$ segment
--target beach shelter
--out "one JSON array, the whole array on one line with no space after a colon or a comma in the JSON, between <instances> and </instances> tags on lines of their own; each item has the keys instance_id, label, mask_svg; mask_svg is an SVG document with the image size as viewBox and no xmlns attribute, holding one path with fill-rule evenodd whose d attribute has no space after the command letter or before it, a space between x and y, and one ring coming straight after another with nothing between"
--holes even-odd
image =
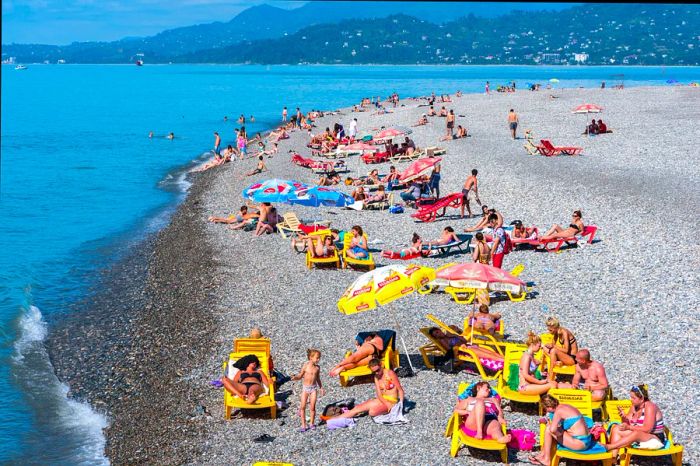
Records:
<instances>
[{"instance_id":1,"label":"beach shelter","mask_svg":"<svg viewBox=\"0 0 700 466\"><path fill-rule=\"evenodd\" d=\"M413 293L435 279L435 269L414 264L403 265L399 264L392 264L365 273L358 277L346 290L337 303L339 311L344 314L350 315L374 309L378 306L383 306L403 297ZM408 352L404 340L400 336L406 355ZM399 327L398 321L392 312L398 331ZM409 365L414 369L409 358Z\"/></svg>"},{"instance_id":2,"label":"beach shelter","mask_svg":"<svg viewBox=\"0 0 700 466\"><path fill-rule=\"evenodd\" d=\"M513 294L519 294L527 290L527 286L525 282L506 271L486 264L478 263L452 263L439 268L436 272L435 279L430 282L430 285L444 287L448 286L461 289L486 289L492 291L496 291L509 292Z\"/></svg>"},{"instance_id":3,"label":"beach shelter","mask_svg":"<svg viewBox=\"0 0 700 466\"><path fill-rule=\"evenodd\" d=\"M583 113L587 114L588 113L598 113L602 111L603 109L604 108L598 105L589 103L585 103L576 107L572 112L573 113L581 114Z\"/></svg>"},{"instance_id":4,"label":"beach shelter","mask_svg":"<svg viewBox=\"0 0 700 466\"><path fill-rule=\"evenodd\" d=\"M351 144L344 146L338 148L338 151L349 152L357 152L376 151L380 148L375 145L369 144L362 142L356 142Z\"/></svg>"},{"instance_id":5,"label":"beach shelter","mask_svg":"<svg viewBox=\"0 0 700 466\"><path fill-rule=\"evenodd\" d=\"M376 140L380 140L387 139L402 135L405 133L395 128L390 128L381 131L375 135L374 139Z\"/></svg>"},{"instance_id":6,"label":"beach shelter","mask_svg":"<svg viewBox=\"0 0 700 466\"><path fill-rule=\"evenodd\" d=\"M269 179L254 183L243 190L242 193L243 197L251 200L254 202L268 202L272 203L283 202L287 202L289 194L298 189L309 187L304 183L294 180Z\"/></svg>"},{"instance_id":7,"label":"beach shelter","mask_svg":"<svg viewBox=\"0 0 700 466\"><path fill-rule=\"evenodd\" d=\"M303 188L293 191L288 197L287 201L291 204L296 204L314 207L324 206L335 207L345 207L355 203L354 198L342 192L323 186L314 186L309 188Z\"/></svg>"},{"instance_id":8,"label":"beach shelter","mask_svg":"<svg viewBox=\"0 0 700 466\"><path fill-rule=\"evenodd\" d=\"M408 182L426 175L429 175L432 171L434 166L443 159L439 157L429 157L427 158L419 159L410 164L409 167L400 174L400 181L404 182Z\"/></svg>"}]
</instances>

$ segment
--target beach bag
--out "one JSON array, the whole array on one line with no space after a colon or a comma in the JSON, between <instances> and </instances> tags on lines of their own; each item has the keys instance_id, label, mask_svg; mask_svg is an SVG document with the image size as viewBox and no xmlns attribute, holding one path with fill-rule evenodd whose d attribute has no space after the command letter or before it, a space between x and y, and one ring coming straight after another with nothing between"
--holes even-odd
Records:
<instances>
[{"instance_id":1,"label":"beach bag","mask_svg":"<svg viewBox=\"0 0 700 466\"><path fill-rule=\"evenodd\" d=\"M331 403L324 408L323 412L320 416L321 421L327 421L332 418L341 414L346 410L354 408L355 404L355 398L349 398L337 402Z\"/></svg>"},{"instance_id":2,"label":"beach bag","mask_svg":"<svg viewBox=\"0 0 700 466\"><path fill-rule=\"evenodd\" d=\"M510 448L522 451L531 451L536 444L535 433L528 430L520 429L514 429L509 431L512 437L511 441L506 445Z\"/></svg>"},{"instance_id":3,"label":"beach bag","mask_svg":"<svg viewBox=\"0 0 700 466\"><path fill-rule=\"evenodd\" d=\"M399 214L404 212L404 210L402 206L397 204L395 205L394 205L389 208L389 212L393 214Z\"/></svg>"}]
</instances>

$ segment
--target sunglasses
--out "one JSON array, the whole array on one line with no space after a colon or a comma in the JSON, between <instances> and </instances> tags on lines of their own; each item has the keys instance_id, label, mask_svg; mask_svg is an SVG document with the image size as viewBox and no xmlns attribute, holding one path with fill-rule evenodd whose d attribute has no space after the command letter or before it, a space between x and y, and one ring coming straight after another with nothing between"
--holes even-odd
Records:
<instances>
[{"instance_id":1,"label":"sunglasses","mask_svg":"<svg viewBox=\"0 0 700 466\"><path fill-rule=\"evenodd\" d=\"M639 386L632 386L630 390L630 391L635 393L641 396L642 396L642 392Z\"/></svg>"}]
</instances>

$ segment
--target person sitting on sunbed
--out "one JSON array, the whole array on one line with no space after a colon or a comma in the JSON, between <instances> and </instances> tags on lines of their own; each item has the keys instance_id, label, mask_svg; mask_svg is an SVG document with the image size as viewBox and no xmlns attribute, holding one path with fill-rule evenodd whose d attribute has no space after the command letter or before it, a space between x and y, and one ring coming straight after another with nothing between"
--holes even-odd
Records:
<instances>
[{"instance_id":1,"label":"person sitting on sunbed","mask_svg":"<svg viewBox=\"0 0 700 466\"><path fill-rule=\"evenodd\" d=\"M626 414L620 406L618 409L622 422L621 424L612 424L609 441L605 446L606 450L613 451L613 457L616 457L618 449L636 443L645 443L644 447L651 449L662 449L666 443L665 426L662 412L656 404L650 401L647 389L644 385L633 385L630 391L631 406Z\"/></svg>"},{"instance_id":2,"label":"person sitting on sunbed","mask_svg":"<svg viewBox=\"0 0 700 466\"><path fill-rule=\"evenodd\" d=\"M265 164L263 159L264 159L263 155L259 155L258 158L258 163L255 169L250 172L246 173L246 176L252 176L263 172L267 170L267 168Z\"/></svg>"},{"instance_id":3,"label":"person sitting on sunbed","mask_svg":"<svg viewBox=\"0 0 700 466\"><path fill-rule=\"evenodd\" d=\"M533 228L526 228L521 221L517 221L513 223L514 227L513 232L513 237L520 239L534 239L536 236L536 228L532 227Z\"/></svg>"},{"instance_id":4,"label":"person sitting on sunbed","mask_svg":"<svg viewBox=\"0 0 700 466\"><path fill-rule=\"evenodd\" d=\"M376 194L367 196L363 201L364 206L366 207L371 204L378 204L386 201L387 199L384 185L379 185Z\"/></svg>"},{"instance_id":5,"label":"person sitting on sunbed","mask_svg":"<svg viewBox=\"0 0 700 466\"><path fill-rule=\"evenodd\" d=\"M382 367L381 362L378 358L373 358L368 362L368 366L374 375L375 392L378 396L357 405L353 408L343 413L338 417L347 418L352 418L366 412L373 417L385 414L390 413L396 404L404 402L404 391L399 379L396 374L392 370Z\"/></svg>"},{"instance_id":6,"label":"person sitting on sunbed","mask_svg":"<svg viewBox=\"0 0 700 466\"><path fill-rule=\"evenodd\" d=\"M270 207L265 214L262 210L256 227L255 236L260 236L264 234L274 233L276 230L276 226L279 220L279 216L275 207Z\"/></svg>"},{"instance_id":7,"label":"person sitting on sunbed","mask_svg":"<svg viewBox=\"0 0 700 466\"><path fill-rule=\"evenodd\" d=\"M411 155L415 152L416 148L415 142L407 136L406 135L405 140L402 144L402 147L403 153L410 156Z\"/></svg>"},{"instance_id":8,"label":"person sitting on sunbed","mask_svg":"<svg viewBox=\"0 0 700 466\"><path fill-rule=\"evenodd\" d=\"M439 342L441 346L448 351L448 355L457 360L461 349L469 349L473 351L477 357L502 362L504 361L503 356L496 352L473 344L469 344L468 340L461 335L461 330L454 325L450 325L450 328L456 332L456 334L448 333L437 327L431 327L428 332L430 336Z\"/></svg>"},{"instance_id":9,"label":"person sitting on sunbed","mask_svg":"<svg viewBox=\"0 0 700 466\"><path fill-rule=\"evenodd\" d=\"M428 123L427 114L423 114L419 119L416 124L412 125L413 127L425 125Z\"/></svg>"},{"instance_id":10,"label":"person sitting on sunbed","mask_svg":"<svg viewBox=\"0 0 700 466\"><path fill-rule=\"evenodd\" d=\"M307 236L307 250L311 251L311 256L317 258L330 257L336 249L333 240L332 236L328 235L323 238L323 241L320 241L317 235L314 242L314 238Z\"/></svg>"},{"instance_id":11,"label":"person sitting on sunbed","mask_svg":"<svg viewBox=\"0 0 700 466\"><path fill-rule=\"evenodd\" d=\"M496 214L498 218L495 229L503 226L503 218L501 214L494 209L489 209L486 205L482 205L482 210L483 216L480 220L475 226L471 227L465 229L465 232L471 232L484 229L489 227L489 221L488 219L491 214Z\"/></svg>"},{"instance_id":12,"label":"person sitting on sunbed","mask_svg":"<svg viewBox=\"0 0 700 466\"><path fill-rule=\"evenodd\" d=\"M329 376L336 377L343 371L366 365L374 358L380 359L385 349L383 339L376 333L373 332L366 336L362 343L355 341L356 349L352 354L345 358L331 369Z\"/></svg>"},{"instance_id":13,"label":"person sitting on sunbed","mask_svg":"<svg viewBox=\"0 0 700 466\"><path fill-rule=\"evenodd\" d=\"M429 241L426 245L430 248L433 246L443 246L455 242L459 242L460 240L455 233L454 229L450 226L448 226L443 229L441 236L438 240L434 241Z\"/></svg>"},{"instance_id":14,"label":"person sitting on sunbed","mask_svg":"<svg viewBox=\"0 0 700 466\"><path fill-rule=\"evenodd\" d=\"M532 395L540 395L546 393L552 388L557 388L558 384L552 380L541 380L535 377L536 370L541 366L542 361L535 359L534 354L540 350L542 345L541 338L530 330L526 343L528 348L522 355L519 366L519 385L518 392L523 394Z\"/></svg>"},{"instance_id":15,"label":"person sitting on sunbed","mask_svg":"<svg viewBox=\"0 0 700 466\"><path fill-rule=\"evenodd\" d=\"M564 228L558 224L553 225L540 239L542 241L546 241L561 238L567 238L572 237L583 232L584 226L582 219L582 214L580 210L575 210L572 215L572 222L568 227Z\"/></svg>"},{"instance_id":16,"label":"person sitting on sunbed","mask_svg":"<svg viewBox=\"0 0 700 466\"><path fill-rule=\"evenodd\" d=\"M560 403L558 399L546 394L541 396L541 403L548 415L539 422L547 422L544 438L540 440L542 445L540 453L529 457L531 463L546 466L550 466L557 443L572 451L581 451L590 449L596 443L588 428L587 423L582 413L576 408L568 404Z\"/></svg>"},{"instance_id":17,"label":"person sitting on sunbed","mask_svg":"<svg viewBox=\"0 0 700 466\"><path fill-rule=\"evenodd\" d=\"M546 321L547 330L553 335L553 343L544 345L543 350L550 358L552 367L556 365L563 365L570 366L575 365L575 356L578 350L577 340L571 331L561 326L559 320L554 317L549 317Z\"/></svg>"},{"instance_id":18,"label":"person sitting on sunbed","mask_svg":"<svg viewBox=\"0 0 700 466\"><path fill-rule=\"evenodd\" d=\"M259 210L255 208L249 209L247 205L240 206L240 213L235 215L230 215L227 217L222 217L210 216L207 220L213 223L218 223L231 224L242 223L246 220L250 220L259 216Z\"/></svg>"},{"instance_id":19,"label":"person sitting on sunbed","mask_svg":"<svg viewBox=\"0 0 700 466\"><path fill-rule=\"evenodd\" d=\"M357 202L358 201L364 201L367 197L363 186L357 186L351 193L352 198Z\"/></svg>"},{"instance_id":20,"label":"person sitting on sunbed","mask_svg":"<svg viewBox=\"0 0 700 466\"><path fill-rule=\"evenodd\" d=\"M459 394L457 403L454 409L455 413L466 417L463 427L473 432L476 439L484 439L486 435L503 445L511 441L511 434L504 434L501 426L506 424L501 406L501 401L499 396L492 397L492 390L488 382L480 381L473 385L470 391L465 393Z\"/></svg>"},{"instance_id":21,"label":"person sitting on sunbed","mask_svg":"<svg viewBox=\"0 0 700 466\"><path fill-rule=\"evenodd\" d=\"M341 180L340 175L336 172L334 168L331 168L326 174L321 176L319 183L320 186L326 186L337 185Z\"/></svg>"},{"instance_id":22,"label":"person sitting on sunbed","mask_svg":"<svg viewBox=\"0 0 700 466\"><path fill-rule=\"evenodd\" d=\"M392 165L390 168L390 173L380 180L382 183L386 183L389 191L399 184L400 175L397 171L395 166Z\"/></svg>"},{"instance_id":23,"label":"person sitting on sunbed","mask_svg":"<svg viewBox=\"0 0 700 466\"><path fill-rule=\"evenodd\" d=\"M368 257L369 253L367 241L360 226L354 225L351 230L353 237L351 242L346 253L350 257L356 259L363 259Z\"/></svg>"},{"instance_id":24,"label":"person sitting on sunbed","mask_svg":"<svg viewBox=\"0 0 700 466\"><path fill-rule=\"evenodd\" d=\"M239 397L249 404L253 404L264 391L264 386L269 387L270 381L267 376L260 368L260 362L256 355L250 354L244 356L233 364L238 370L232 380L226 376L221 379L225 389L235 396Z\"/></svg>"},{"instance_id":25,"label":"person sitting on sunbed","mask_svg":"<svg viewBox=\"0 0 700 466\"><path fill-rule=\"evenodd\" d=\"M410 186L400 193L400 196L404 202L409 203L414 203L417 199L421 198L424 190L424 183L421 182L419 178L415 180L413 180Z\"/></svg>"},{"instance_id":26,"label":"person sitting on sunbed","mask_svg":"<svg viewBox=\"0 0 700 466\"><path fill-rule=\"evenodd\" d=\"M471 311L468 315L469 322L475 321L473 323L474 329L483 332L494 334L497 327L497 323L501 318L501 313L490 313L488 305L482 303L477 312Z\"/></svg>"}]
</instances>

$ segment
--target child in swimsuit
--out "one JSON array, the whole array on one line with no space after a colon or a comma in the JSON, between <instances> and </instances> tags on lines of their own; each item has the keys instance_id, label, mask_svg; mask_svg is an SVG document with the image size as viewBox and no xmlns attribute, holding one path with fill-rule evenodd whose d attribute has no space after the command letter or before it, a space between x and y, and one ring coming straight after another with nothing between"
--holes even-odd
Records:
<instances>
[{"instance_id":1,"label":"child in swimsuit","mask_svg":"<svg viewBox=\"0 0 700 466\"><path fill-rule=\"evenodd\" d=\"M302 390L300 404L299 414L301 418L301 425L300 432L306 432L307 430L316 428L315 421L317 394L319 390L322 397L325 393L320 378L320 369L318 364L321 357L320 351L316 349L307 349L307 356L308 359L298 374L292 378L293 381L302 380ZM307 401L309 405L310 417L310 423L307 427L306 418L306 411Z\"/></svg>"}]
</instances>

